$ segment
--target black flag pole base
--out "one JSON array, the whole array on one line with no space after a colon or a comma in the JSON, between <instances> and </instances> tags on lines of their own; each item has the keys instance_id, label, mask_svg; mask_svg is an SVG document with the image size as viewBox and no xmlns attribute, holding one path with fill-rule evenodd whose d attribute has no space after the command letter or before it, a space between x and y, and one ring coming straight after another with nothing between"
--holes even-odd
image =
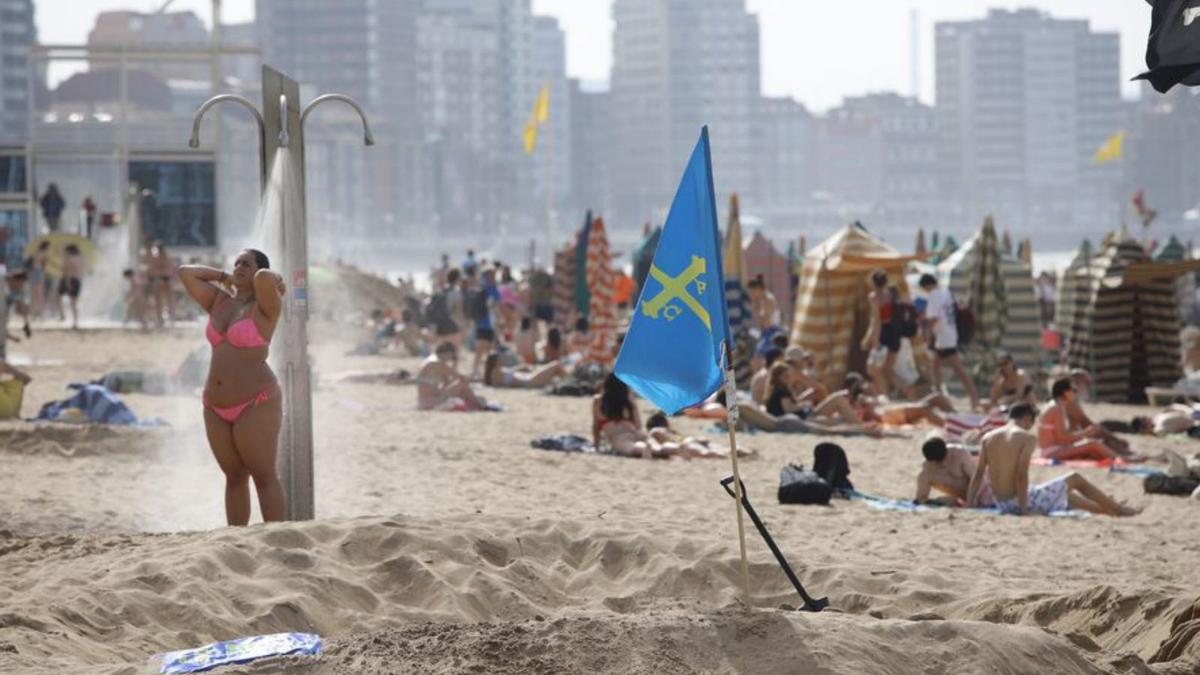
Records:
<instances>
[{"instance_id":1,"label":"black flag pole base","mask_svg":"<svg viewBox=\"0 0 1200 675\"><path fill-rule=\"evenodd\" d=\"M829 603L828 598L813 598L806 591L749 501L745 487L743 482L741 488L743 507L776 559L804 602L803 611L818 612L828 607ZM736 499L736 492L730 487L734 480L734 476L728 476L720 481L721 485L732 498Z\"/></svg>"}]
</instances>

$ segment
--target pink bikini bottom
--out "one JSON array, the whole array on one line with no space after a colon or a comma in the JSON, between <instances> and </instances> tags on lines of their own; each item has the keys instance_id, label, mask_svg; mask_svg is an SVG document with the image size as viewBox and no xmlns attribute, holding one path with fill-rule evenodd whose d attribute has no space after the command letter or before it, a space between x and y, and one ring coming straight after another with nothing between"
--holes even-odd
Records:
<instances>
[{"instance_id":1,"label":"pink bikini bottom","mask_svg":"<svg viewBox=\"0 0 1200 675\"><path fill-rule=\"evenodd\" d=\"M280 390L278 384L272 384L249 400L237 405L226 407L217 407L210 404L208 400L207 391L203 395L203 405L223 420L231 424L237 421L241 415L247 408L265 403Z\"/></svg>"}]
</instances>

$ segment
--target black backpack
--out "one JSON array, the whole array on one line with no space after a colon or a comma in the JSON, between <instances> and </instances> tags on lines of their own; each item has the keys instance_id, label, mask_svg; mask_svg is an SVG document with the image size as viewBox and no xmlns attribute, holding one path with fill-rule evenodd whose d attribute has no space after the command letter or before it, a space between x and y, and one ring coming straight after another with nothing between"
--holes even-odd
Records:
<instances>
[{"instance_id":1,"label":"black backpack","mask_svg":"<svg viewBox=\"0 0 1200 675\"><path fill-rule=\"evenodd\" d=\"M893 310L890 321L901 337L912 338L917 334L919 326L919 315L914 305L901 301L899 293L895 287L890 287L889 291Z\"/></svg>"},{"instance_id":2,"label":"black backpack","mask_svg":"<svg viewBox=\"0 0 1200 675\"><path fill-rule=\"evenodd\" d=\"M778 499L781 504L828 504L832 495L832 487L815 472L804 470L802 465L789 464L782 467L780 475L780 485L778 489Z\"/></svg>"},{"instance_id":3,"label":"black backpack","mask_svg":"<svg viewBox=\"0 0 1200 675\"><path fill-rule=\"evenodd\" d=\"M1170 476L1164 473L1154 473L1146 476L1143 481L1143 488L1145 493L1185 496L1191 495L1200 485L1200 480L1191 476Z\"/></svg>"},{"instance_id":4,"label":"black backpack","mask_svg":"<svg viewBox=\"0 0 1200 675\"><path fill-rule=\"evenodd\" d=\"M836 444L824 442L817 445L814 449L813 471L825 481L835 493L843 497L847 497L849 493L854 491L854 487L848 479L850 468L846 454L843 448Z\"/></svg>"}]
</instances>

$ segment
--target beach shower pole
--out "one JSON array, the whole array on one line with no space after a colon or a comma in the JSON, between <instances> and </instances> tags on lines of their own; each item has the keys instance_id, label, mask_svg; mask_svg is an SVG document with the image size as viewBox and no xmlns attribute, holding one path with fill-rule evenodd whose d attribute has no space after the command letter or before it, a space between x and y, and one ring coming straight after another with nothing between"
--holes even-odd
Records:
<instances>
[{"instance_id":1,"label":"beach shower pole","mask_svg":"<svg viewBox=\"0 0 1200 675\"><path fill-rule=\"evenodd\" d=\"M280 435L278 472L286 494L289 520L308 520L315 516L312 428L311 366L309 362L307 329L308 307L307 268L308 264L303 122L317 105L330 100L343 101L355 110L362 119L365 145L374 145L374 140L361 107L350 98L340 94L327 94L316 98L301 110L297 82L265 64L262 68L262 114L244 97L225 94L213 97L204 103L195 116L190 146L198 148L200 123L205 112L215 104L224 101L237 102L250 110L259 126L260 138L260 194L266 187L267 171L282 148L287 148L286 159L290 165L284 169L294 178L295 208L287 208L287 199L283 200L280 250L287 289L281 320L276 332L281 338L280 379L284 405L284 419Z\"/></svg>"}]
</instances>

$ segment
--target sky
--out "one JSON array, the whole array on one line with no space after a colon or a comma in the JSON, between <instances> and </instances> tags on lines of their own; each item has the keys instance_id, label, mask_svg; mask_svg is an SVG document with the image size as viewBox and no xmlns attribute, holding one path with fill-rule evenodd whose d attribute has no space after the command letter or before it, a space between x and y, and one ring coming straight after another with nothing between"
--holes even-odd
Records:
<instances>
[{"instance_id":1,"label":"sky","mask_svg":"<svg viewBox=\"0 0 1200 675\"><path fill-rule=\"evenodd\" d=\"M990 7L1035 7L1059 18L1088 19L1094 30L1121 33L1121 76L1124 81L1142 71L1151 8L1142 0L1029 0L1020 3L1001 0L863 0L847 1L787 0L746 0L747 8L759 16L763 94L771 96L792 96L818 112L837 105L844 96L887 90L910 93L910 10L919 11L920 38L918 95L926 102L933 102L933 25L935 21L981 18ZM566 33L568 75L591 81L606 81L611 63L611 0L531 0L535 13L557 17ZM98 11L118 9L153 10L165 0L36 0L39 36L44 43L83 43ZM255 0L223 0L223 19L227 24L252 20ZM171 11L192 9L207 22L211 13L210 0L174 0ZM1123 90L1128 97L1136 96L1137 86L1126 82Z\"/></svg>"}]
</instances>

